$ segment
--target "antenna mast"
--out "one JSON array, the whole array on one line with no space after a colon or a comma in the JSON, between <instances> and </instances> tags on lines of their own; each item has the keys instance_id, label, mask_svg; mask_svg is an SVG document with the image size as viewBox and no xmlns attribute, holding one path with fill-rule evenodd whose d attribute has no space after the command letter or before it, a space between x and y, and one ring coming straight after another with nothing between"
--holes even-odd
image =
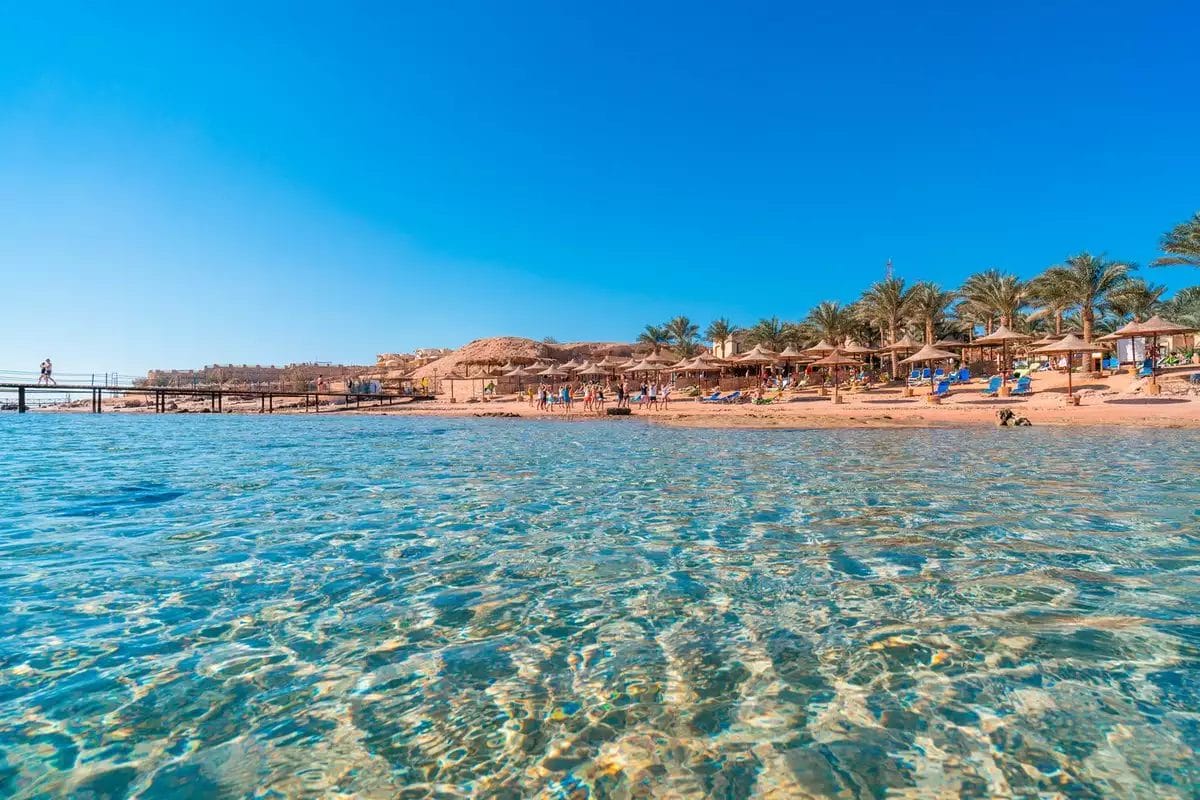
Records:
<instances>
[{"instance_id":1,"label":"antenna mast","mask_svg":"<svg viewBox=\"0 0 1200 800\"><path fill-rule=\"evenodd\" d=\"M891 280L893 276L893 264L892 259L889 258L886 263L886 269L885 276L887 280Z\"/></svg>"}]
</instances>

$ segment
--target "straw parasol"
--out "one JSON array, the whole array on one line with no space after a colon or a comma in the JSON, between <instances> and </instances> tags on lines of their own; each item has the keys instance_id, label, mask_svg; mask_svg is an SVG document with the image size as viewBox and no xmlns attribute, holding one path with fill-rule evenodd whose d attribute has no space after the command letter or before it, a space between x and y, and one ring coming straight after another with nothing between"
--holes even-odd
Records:
<instances>
[{"instance_id":1,"label":"straw parasol","mask_svg":"<svg viewBox=\"0 0 1200 800\"><path fill-rule=\"evenodd\" d=\"M505 377L513 377L517 378L517 386L519 392L521 388L521 378L529 376L533 374L518 366L503 373Z\"/></svg>"},{"instance_id":2,"label":"straw parasol","mask_svg":"<svg viewBox=\"0 0 1200 800\"><path fill-rule=\"evenodd\" d=\"M1001 370L1002 386L1006 386L1009 369L1008 356L1008 342L1029 341L1032 337L1012 330L1002 324L995 331L975 340L974 345L1000 345L1002 349Z\"/></svg>"},{"instance_id":3,"label":"straw parasol","mask_svg":"<svg viewBox=\"0 0 1200 800\"><path fill-rule=\"evenodd\" d=\"M1136 336L1149 337L1153 340L1150 353L1151 363L1151 385L1157 385L1157 341L1159 336L1168 336L1192 332L1194 328L1186 327L1166 320L1156 314L1144 322L1137 324Z\"/></svg>"},{"instance_id":4,"label":"straw parasol","mask_svg":"<svg viewBox=\"0 0 1200 800\"><path fill-rule=\"evenodd\" d=\"M803 350L803 354L817 355L821 356L825 355L829 355L837 352L837 348L822 339L817 344Z\"/></svg>"},{"instance_id":5,"label":"straw parasol","mask_svg":"<svg viewBox=\"0 0 1200 800\"><path fill-rule=\"evenodd\" d=\"M790 343L784 349L777 354L778 360L787 363L803 360L807 357L802 353L794 348Z\"/></svg>"},{"instance_id":6,"label":"straw parasol","mask_svg":"<svg viewBox=\"0 0 1200 800\"><path fill-rule=\"evenodd\" d=\"M891 353L911 353L921 349L921 344L917 342L906 332L900 339L893 343L882 347L880 351Z\"/></svg>"},{"instance_id":7,"label":"straw parasol","mask_svg":"<svg viewBox=\"0 0 1200 800\"><path fill-rule=\"evenodd\" d=\"M957 358L956 354L938 348L932 345L927 344L911 356L901 360L900 363L904 364L915 363L926 363L930 368L931 373L930 379L931 393L934 388L934 382L932 366L933 362Z\"/></svg>"},{"instance_id":8,"label":"straw parasol","mask_svg":"<svg viewBox=\"0 0 1200 800\"><path fill-rule=\"evenodd\" d=\"M740 356L735 359L737 363L748 364L758 364L763 365L775 363L778 359L778 355L771 351L764 348L760 345L756 345L752 350Z\"/></svg>"},{"instance_id":9,"label":"straw parasol","mask_svg":"<svg viewBox=\"0 0 1200 800\"><path fill-rule=\"evenodd\" d=\"M863 346L848 340L845 344L838 349L842 354L861 355L865 355L875 353L875 349L869 347Z\"/></svg>"},{"instance_id":10,"label":"straw parasol","mask_svg":"<svg viewBox=\"0 0 1200 800\"><path fill-rule=\"evenodd\" d=\"M569 373L564 370L553 365L551 365L544 370L537 372L536 375L547 377L556 378L568 377Z\"/></svg>"},{"instance_id":11,"label":"straw parasol","mask_svg":"<svg viewBox=\"0 0 1200 800\"><path fill-rule=\"evenodd\" d=\"M1070 361L1070 356L1076 353L1095 351L1099 346L1095 343L1085 342L1072 333L1067 335L1060 340L1036 349L1032 352L1047 354L1066 354L1068 358L1067 374L1068 378L1068 388L1067 395L1068 399L1073 398L1072 369Z\"/></svg>"},{"instance_id":12,"label":"straw parasol","mask_svg":"<svg viewBox=\"0 0 1200 800\"><path fill-rule=\"evenodd\" d=\"M656 349L653 353L645 357L644 362L649 363L653 363L666 365L670 365L672 361L671 357L665 355Z\"/></svg>"},{"instance_id":13,"label":"straw parasol","mask_svg":"<svg viewBox=\"0 0 1200 800\"><path fill-rule=\"evenodd\" d=\"M833 367L834 385L833 401L838 403L838 374L836 367L848 365L855 365L860 363L859 359L843 354L835 348L829 355L812 362L810 366L818 366Z\"/></svg>"},{"instance_id":14,"label":"straw parasol","mask_svg":"<svg viewBox=\"0 0 1200 800\"><path fill-rule=\"evenodd\" d=\"M969 346L968 343L959 340L947 338L937 340L933 343L933 347L943 349L961 349Z\"/></svg>"},{"instance_id":15,"label":"straw parasol","mask_svg":"<svg viewBox=\"0 0 1200 800\"><path fill-rule=\"evenodd\" d=\"M460 380L465 380L464 376L458 374L453 371L450 371L440 377L440 381L450 381L450 398L452 402L455 400L454 391L454 382Z\"/></svg>"},{"instance_id":16,"label":"straw parasol","mask_svg":"<svg viewBox=\"0 0 1200 800\"><path fill-rule=\"evenodd\" d=\"M576 374L580 376L603 376L608 374L608 371L602 367L596 364L590 364L579 370Z\"/></svg>"}]
</instances>

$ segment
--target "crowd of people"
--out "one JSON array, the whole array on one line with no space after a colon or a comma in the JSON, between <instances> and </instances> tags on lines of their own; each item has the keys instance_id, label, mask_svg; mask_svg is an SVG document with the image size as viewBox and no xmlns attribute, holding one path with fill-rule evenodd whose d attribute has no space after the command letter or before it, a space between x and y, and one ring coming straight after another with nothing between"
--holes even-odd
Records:
<instances>
[{"instance_id":1,"label":"crowd of people","mask_svg":"<svg viewBox=\"0 0 1200 800\"><path fill-rule=\"evenodd\" d=\"M628 380L617 381L553 384L542 383L535 387L531 385L525 391L528 403L539 410L553 412L559 410L569 414L575 409L577 403L582 405L581 411L588 413L604 414L608 403L612 401L619 408L646 410L659 410L668 408L674 384L645 381L631 386Z\"/></svg>"}]
</instances>

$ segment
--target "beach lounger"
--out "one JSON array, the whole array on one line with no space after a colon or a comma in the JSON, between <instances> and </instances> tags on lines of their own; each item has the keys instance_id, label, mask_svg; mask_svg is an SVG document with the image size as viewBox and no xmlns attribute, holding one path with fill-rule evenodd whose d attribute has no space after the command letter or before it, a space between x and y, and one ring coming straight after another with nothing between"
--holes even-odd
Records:
<instances>
[{"instance_id":1,"label":"beach lounger","mask_svg":"<svg viewBox=\"0 0 1200 800\"><path fill-rule=\"evenodd\" d=\"M720 390L718 390L713 392L710 396L706 397L701 397L699 402L706 403L712 403L721 401L721 394Z\"/></svg>"},{"instance_id":2,"label":"beach lounger","mask_svg":"<svg viewBox=\"0 0 1200 800\"><path fill-rule=\"evenodd\" d=\"M942 379L936 386L932 395L940 398L949 396L950 392L950 381L947 379Z\"/></svg>"},{"instance_id":3,"label":"beach lounger","mask_svg":"<svg viewBox=\"0 0 1200 800\"><path fill-rule=\"evenodd\" d=\"M913 369L907 379L907 382L910 387L919 383L921 379L921 373L920 369Z\"/></svg>"},{"instance_id":4,"label":"beach lounger","mask_svg":"<svg viewBox=\"0 0 1200 800\"><path fill-rule=\"evenodd\" d=\"M735 391L730 394L720 399L718 402L727 403L735 403L740 401L741 397L741 391Z\"/></svg>"},{"instance_id":5,"label":"beach lounger","mask_svg":"<svg viewBox=\"0 0 1200 800\"><path fill-rule=\"evenodd\" d=\"M950 373L950 379L951 383L966 383L970 382L971 377L969 369L965 368L961 369Z\"/></svg>"},{"instance_id":6,"label":"beach lounger","mask_svg":"<svg viewBox=\"0 0 1200 800\"><path fill-rule=\"evenodd\" d=\"M991 377L987 387L982 392L983 395L993 397L998 396L1003 380L1001 376L997 375Z\"/></svg>"},{"instance_id":7,"label":"beach lounger","mask_svg":"<svg viewBox=\"0 0 1200 800\"><path fill-rule=\"evenodd\" d=\"M1016 385L1012 390L1011 395L1018 396L1032 395L1032 380L1028 375L1018 378Z\"/></svg>"},{"instance_id":8,"label":"beach lounger","mask_svg":"<svg viewBox=\"0 0 1200 800\"><path fill-rule=\"evenodd\" d=\"M1144 360L1138 373L1138 377L1150 377L1153 373L1153 360L1148 358Z\"/></svg>"},{"instance_id":9,"label":"beach lounger","mask_svg":"<svg viewBox=\"0 0 1200 800\"><path fill-rule=\"evenodd\" d=\"M934 372L932 377L936 381L940 381L947 377L944 369L939 367Z\"/></svg>"}]
</instances>

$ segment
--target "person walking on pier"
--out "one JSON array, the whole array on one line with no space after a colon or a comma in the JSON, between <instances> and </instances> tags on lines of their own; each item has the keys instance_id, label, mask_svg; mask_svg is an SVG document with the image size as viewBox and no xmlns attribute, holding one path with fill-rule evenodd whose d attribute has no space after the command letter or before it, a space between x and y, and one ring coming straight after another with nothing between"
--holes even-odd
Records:
<instances>
[{"instance_id":1,"label":"person walking on pier","mask_svg":"<svg viewBox=\"0 0 1200 800\"><path fill-rule=\"evenodd\" d=\"M52 376L52 364L50 358L46 358L40 366L40 375L38 381L38 385L57 385Z\"/></svg>"}]
</instances>

